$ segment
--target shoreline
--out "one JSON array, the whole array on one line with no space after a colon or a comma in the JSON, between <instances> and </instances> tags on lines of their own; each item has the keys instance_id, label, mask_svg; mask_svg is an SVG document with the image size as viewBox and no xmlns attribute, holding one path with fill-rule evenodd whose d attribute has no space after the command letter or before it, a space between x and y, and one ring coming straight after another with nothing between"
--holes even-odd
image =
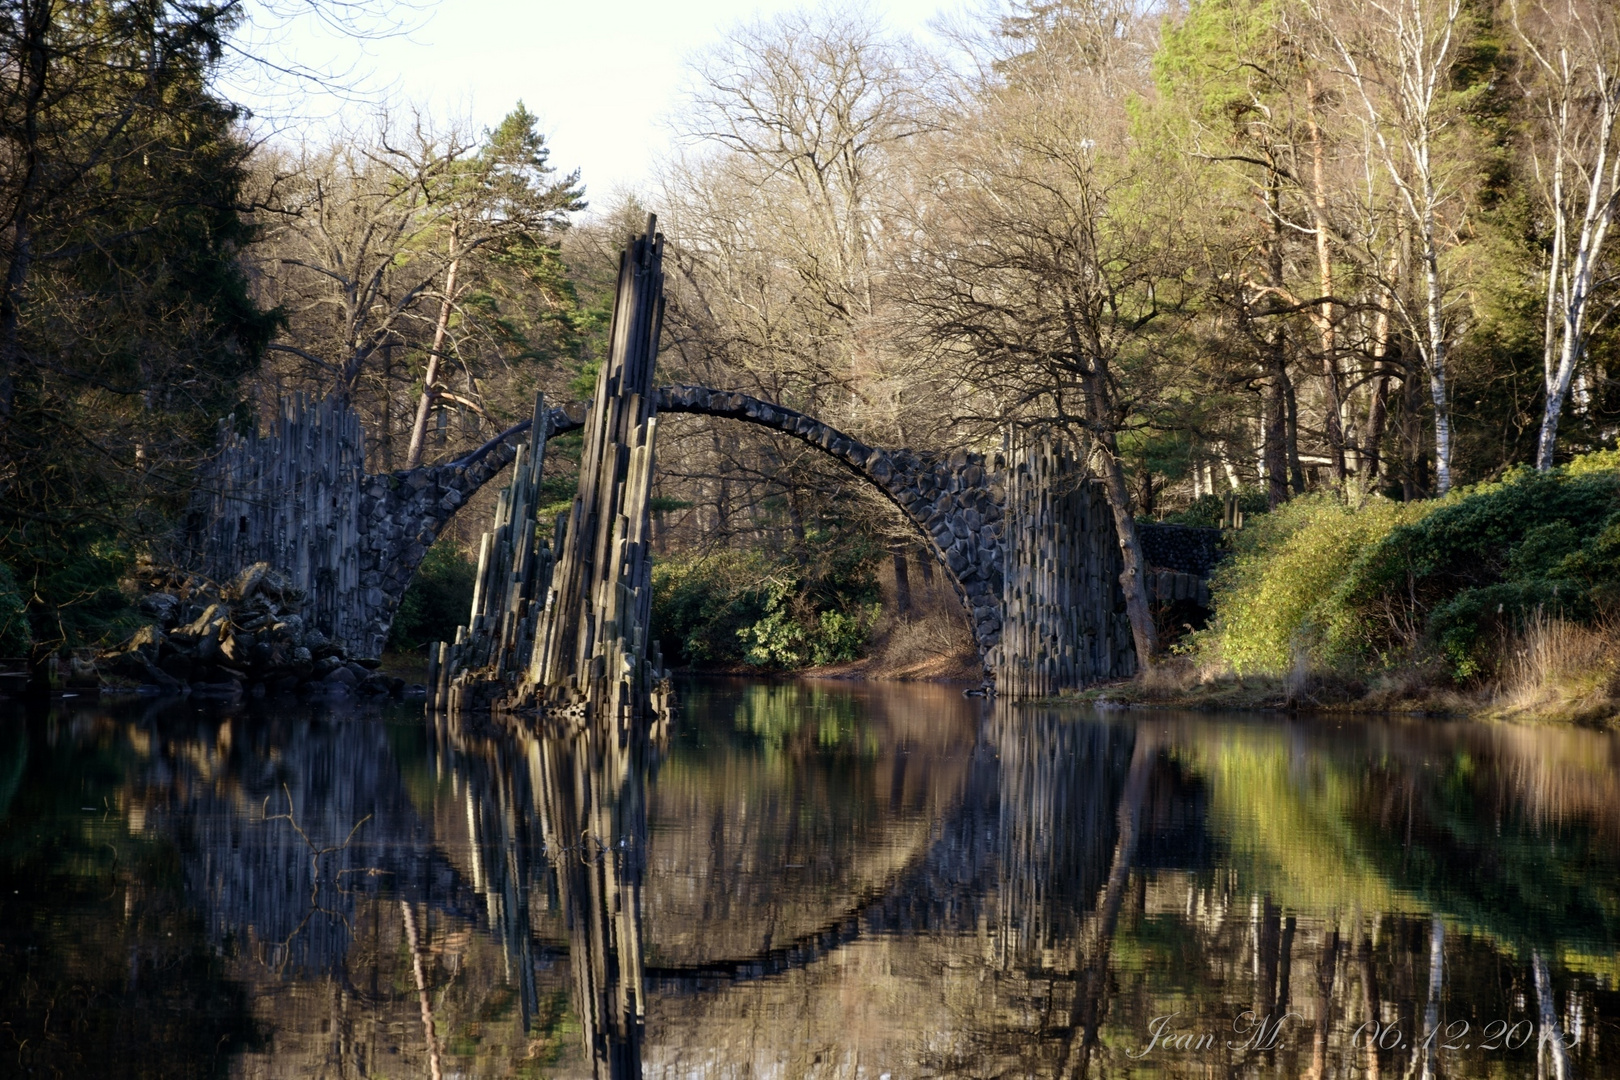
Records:
<instances>
[{"instance_id":1,"label":"shoreline","mask_svg":"<svg viewBox=\"0 0 1620 1080\"><path fill-rule=\"evenodd\" d=\"M1620 730L1620 701L1606 695L1574 700L1558 698L1536 702L1515 702L1501 698L1489 686L1470 692L1433 688L1410 693L1399 687L1366 690L1334 700L1331 692L1327 701L1310 692L1309 685L1290 688L1285 680L1264 678L1246 681L1225 677L1195 687L1166 690L1145 686L1139 678L1113 682L1040 700L1045 705L1081 705L1118 710L1158 709L1206 712L1257 712L1318 715L1389 716L1542 726L1572 727L1603 731ZM1332 688L1342 693L1348 688L1341 685Z\"/></svg>"}]
</instances>

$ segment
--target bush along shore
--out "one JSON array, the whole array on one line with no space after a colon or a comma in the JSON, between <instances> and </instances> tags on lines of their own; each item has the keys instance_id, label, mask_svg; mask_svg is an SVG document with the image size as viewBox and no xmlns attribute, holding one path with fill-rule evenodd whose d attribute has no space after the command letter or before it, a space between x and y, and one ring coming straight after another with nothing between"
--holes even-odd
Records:
<instances>
[{"instance_id":1,"label":"bush along shore","mask_svg":"<svg viewBox=\"0 0 1620 1080\"><path fill-rule=\"evenodd\" d=\"M1540 472L1522 468L1434 501L1399 503L1372 496L1355 504L1329 492L1300 498L1256 518L1232 537L1232 552L1211 581L1213 619L1170 657L1134 681L1088 691L1091 700L1212 708L1281 707L1425 712L1610 725L1620 722L1620 451L1582 456L1560 468Z\"/></svg>"},{"instance_id":2,"label":"bush along shore","mask_svg":"<svg viewBox=\"0 0 1620 1080\"><path fill-rule=\"evenodd\" d=\"M168 568L146 568L141 583L149 589L139 602L139 611L152 620L119 647L98 655L92 667L76 662L67 683L156 694L175 693L228 697L278 694L399 696L423 690L377 672L378 658L354 657L303 618L304 593L292 587L290 577L264 562L248 567L227 587Z\"/></svg>"}]
</instances>

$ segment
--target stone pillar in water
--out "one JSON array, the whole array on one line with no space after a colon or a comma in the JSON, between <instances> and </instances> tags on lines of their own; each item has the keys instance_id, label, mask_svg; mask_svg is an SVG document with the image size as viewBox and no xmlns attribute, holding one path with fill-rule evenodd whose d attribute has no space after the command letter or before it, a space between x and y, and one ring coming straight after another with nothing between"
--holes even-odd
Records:
<instances>
[{"instance_id":1,"label":"stone pillar in water","mask_svg":"<svg viewBox=\"0 0 1620 1080\"><path fill-rule=\"evenodd\" d=\"M1118 584L1120 556L1105 495L1078 458L1059 441L1042 434L1009 441L1003 482L1006 495L1001 637L989 657L999 695L1013 700L1043 697L1135 673L1135 654Z\"/></svg>"}]
</instances>

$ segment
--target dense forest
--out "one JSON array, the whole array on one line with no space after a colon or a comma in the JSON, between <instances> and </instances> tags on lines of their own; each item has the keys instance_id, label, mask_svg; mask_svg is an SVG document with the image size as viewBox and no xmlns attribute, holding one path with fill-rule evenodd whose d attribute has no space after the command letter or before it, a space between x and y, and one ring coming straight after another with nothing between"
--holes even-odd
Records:
<instances>
[{"instance_id":1,"label":"dense forest","mask_svg":"<svg viewBox=\"0 0 1620 1080\"><path fill-rule=\"evenodd\" d=\"M995 451L1009 430L1055 431L1084 451L1111 504L1131 588L1142 588L1137 519L1217 525L1231 496L1256 521L1227 583L1231 615L1202 644L1238 669L1285 670L1338 631L1322 661L1370 663L1442 638L1453 676L1472 677L1480 611L1542 611L1564 581L1601 581L1616 550L1591 548L1620 504L1611 477L1563 479L1570 459L1613 448L1619 419L1612 222L1620 202L1620 12L1606 0L1069 0L1013 4L919 44L851 11L794 14L738 27L696 60L673 114L679 149L638 196L586 206L587 178L554 162L534 114L521 104L487 131L400 109L362 112L328 141L256 140L251 117L220 92L220 61L252 10L151 0L0 2L0 206L0 655L83 646L119 637L139 622L129 585L142 561L161 561L222 423L253 426L286 394L345 395L364 420L370 469L396 470L461 453L528 414L537 390L555 402L586 396L604 346L618 246L655 209L668 239L669 287L660 380L737 389L807 412L873 445ZM789 667L854 659L874 638L918 655L962 645L966 634L909 528L891 507L797 443L684 417L662 430L656 496L660 630L683 661ZM1394 615L1396 568L1332 609L1395 628L1347 630L1300 599L1265 643L1236 631L1270 595L1258 566L1288 542L1335 566L1436 520L1425 507L1456 507L1467 489L1514 503L1497 516L1512 535L1480 558L1503 560L1556 497L1564 531L1475 587L1474 605L1429 618L1457 597L1474 555L1433 540L1460 568L1428 598ZM465 612L466 550L483 521L476 502L434 552L395 629L400 647L439 637ZM560 439L553 494L568 498L567 441ZM1136 626L1139 651L1157 651L1158 628Z\"/></svg>"}]
</instances>

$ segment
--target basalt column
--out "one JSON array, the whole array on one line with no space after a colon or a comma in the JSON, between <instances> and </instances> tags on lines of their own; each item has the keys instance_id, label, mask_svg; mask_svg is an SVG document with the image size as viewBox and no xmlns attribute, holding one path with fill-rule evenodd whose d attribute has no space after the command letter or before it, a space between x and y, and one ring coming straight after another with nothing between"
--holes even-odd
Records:
<instances>
[{"instance_id":1,"label":"basalt column","mask_svg":"<svg viewBox=\"0 0 1620 1080\"><path fill-rule=\"evenodd\" d=\"M1004 476L1005 516L1001 638L990 656L998 694L1011 699L1037 698L1134 673L1136 656L1118 592L1119 552L1101 485L1088 478L1081 462L1059 442L1043 436L1009 445Z\"/></svg>"},{"instance_id":2,"label":"basalt column","mask_svg":"<svg viewBox=\"0 0 1620 1080\"><path fill-rule=\"evenodd\" d=\"M362 657L380 655L388 624L373 617L383 598L367 575L376 568L362 536L366 525L363 439L359 418L340 397L310 402L300 395L283 402L266 435L236 432L234 417L220 423L218 452L202 477L186 536L173 561L217 582L229 582L250 565L262 561L289 574L294 587L307 595L305 616L314 627Z\"/></svg>"},{"instance_id":3,"label":"basalt column","mask_svg":"<svg viewBox=\"0 0 1620 1080\"><path fill-rule=\"evenodd\" d=\"M498 704L501 708L577 711L583 719L620 724L661 711L665 680L658 655L647 656L651 609L649 497L654 454L656 396L652 382L663 309L662 238L650 216L645 235L634 239L621 257L608 362L603 365L585 425L577 493L556 541L557 563L547 604L538 626L528 670L515 692Z\"/></svg>"},{"instance_id":4,"label":"basalt column","mask_svg":"<svg viewBox=\"0 0 1620 1080\"><path fill-rule=\"evenodd\" d=\"M543 397L537 396L528 441L519 447L513 463L513 482L498 495L492 528L482 536L475 587L468 624L458 628L454 645L438 644L430 656L429 707L457 709L487 707L492 700L515 689L530 663L539 622L552 579L553 557L549 544L537 535L537 510L544 460L547 411Z\"/></svg>"}]
</instances>

